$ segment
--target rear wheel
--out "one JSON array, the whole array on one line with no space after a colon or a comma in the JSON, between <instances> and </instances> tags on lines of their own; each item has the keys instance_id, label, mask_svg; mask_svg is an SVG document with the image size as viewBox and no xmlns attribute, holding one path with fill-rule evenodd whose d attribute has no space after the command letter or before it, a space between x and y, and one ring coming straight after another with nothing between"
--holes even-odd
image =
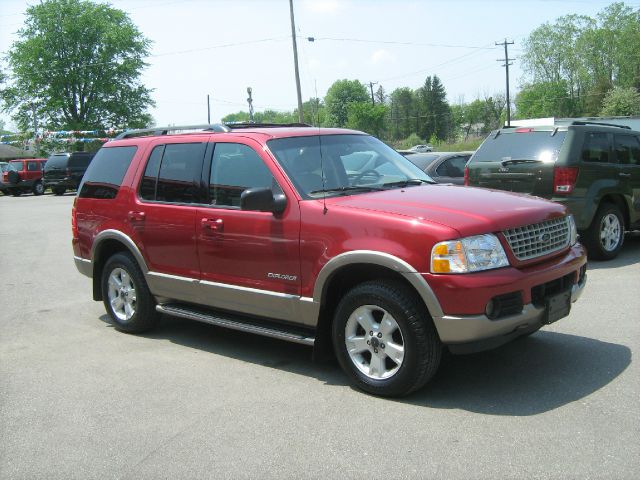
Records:
<instances>
[{"instance_id":1,"label":"rear wheel","mask_svg":"<svg viewBox=\"0 0 640 480\"><path fill-rule=\"evenodd\" d=\"M63 187L57 187L53 188L53 193L58 196L62 195L65 193L66 189Z\"/></svg>"},{"instance_id":2,"label":"rear wheel","mask_svg":"<svg viewBox=\"0 0 640 480\"><path fill-rule=\"evenodd\" d=\"M32 190L33 194L37 196L42 195L43 195L45 190L44 186L42 182L38 181L33 185Z\"/></svg>"},{"instance_id":3,"label":"rear wheel","mask_svg":"<svg viewBox=\"0 0 640 480\"><path fill-rule=\"evenodd\" d=\"M131 255L127 253L118 253L109 258L102 271L102 294L105 307L114 325L120 330L132 333L138 333L151 329L156 325L159 315L155 309L155 301L149 290L141 270Z\"/></svg>"},{"instance_id":4,"label":"rear wheel","mask_svg":"<svg viewBox=\"0 0 640 480\"><path fill-rule=\"evenodd\" d=\"M624 219L620 210L616 205L609 203L603 203L598 209L590 227L584 232L583 241L587 248L588 255L593 259L604 260L609 260L615 258L622 247L624 239Z\"/></svg>"},{"instance_id":5,"label":"rear wheel","mask_svg":"<svg viewBox=\"0 0 640 480\"><path fill-rule=\"evenodd\" d=\"M403 284L387 281L372 281L356 286L343 297L337 308L332 328L332 338L339 363L356 386L370 393L386 396L400 396L408 394L422 387L437 371L442 353L442 347L433 323L424 306Z\"/></svg>"}]
</instances>

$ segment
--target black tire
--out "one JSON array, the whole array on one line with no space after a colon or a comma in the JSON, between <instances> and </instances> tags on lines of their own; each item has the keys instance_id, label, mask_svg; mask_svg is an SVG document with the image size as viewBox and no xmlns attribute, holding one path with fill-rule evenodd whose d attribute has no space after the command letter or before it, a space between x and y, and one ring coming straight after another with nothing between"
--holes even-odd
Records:
<instances>
[{"instance_id":1,"label":"black tire","mask_svg":"<svg viewBox=\"0 0 640 480\"><path fill-rule=\"evenodd\" d=\"M624 233L625 227L623 215L617 205L610 203L602 203L598 209L590 226L582 235L582 243L586 246L588 255L591 259L602 260L610 260L616 257L619 253L622 247L624 240ZM608 247L607 242L601 241L601 235L606 228L607 220L612 219L611 215L616 216L619 226L619 233L615 247Z\"/></svg>"},{"instance_id":2,"label":"black tire","mask_svg":"<svg viewBox=\"0 0 640 480\"><path fill-rule=\"evenodd\" d=\"M159 316L155 309L156 303L149 290L143 275L139 267L133 257L128 253L121 253L115 254L108 259L102 271L101 284L103 300L106 310L109 315L114 326L119 330L130 333L138 333L150 330L157 324ZM109 292L109 279L112 273L119 270L126 272L132 282L135 290L135 307L133 315L128 319L119 318L115 310L110 301Z\"/></svg>"},{"instance_id":3,"label":"black tire","mask_svg":"<svg viewBox=\"0 0 640 480\"><path fill-rule=\"evenodd\" d=\"M40 181L36 181L32 187L32 192L35 196L39 196L44 194L45 190L43 183Z\"/></svg>"},{"instance_id":4,"label":"black tire","mask_svg":"<svg viewBox=\"0 0 640 480\"><path fill-rule=\"evenodd\" d=\"M359 285L350 290L342 299L337 307L332 326L332 339L338 361L354 385L367 392L377 395L392 397L404 396L424 386L435 374L439 366L442 354L442 346L430 315L415 293L399 282L385 281L371 281ZM352 313L360 307L373 305L387 311L396 322L404 343L404 357L400 366L390 377L380 379L372 378L360 370L349 355L345 341L347 324Z\"/></svg>"},{"instance_id":5,"label":"black tire","mask_svg":"<svg viewBox=\"0 0 640 480\"><path fill-rule=\"evenodd\" d=\"M55 187L53 188L53 192L56 196L60 196L64 194L66 190L64 187Z\"/></svg>"},{"instance_id":6,"label":"black tire","mask_svg":"<svg viewBox=\"0 0 640 480\"><path fill-rule=\"evenodd\" d=\"M10 184L15 185L19 183L20 181L20 174L14 170L9 170L7 174L8 178Z\"/></svg>"}]
</instances>

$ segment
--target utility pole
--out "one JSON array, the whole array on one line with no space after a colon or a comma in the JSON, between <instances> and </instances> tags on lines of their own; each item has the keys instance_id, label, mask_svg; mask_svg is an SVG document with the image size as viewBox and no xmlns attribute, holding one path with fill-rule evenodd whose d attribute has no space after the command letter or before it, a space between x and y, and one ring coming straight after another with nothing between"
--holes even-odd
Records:
<instances>
[{"instance_id":1,"label":"utility pole","mask_svg":"<svg viewBox=\"0 0 640 480\"><path fill-rule=\"evenodd\" d=\"M510 110L510 102L509 79L509 66L512 65L511 61L516 59L509 58L508 53L508 45L512 45L515 43L512 41L508 43L506 37L503 43L494 42L496 46L503 45L505 54L504 59L497 59L497 61L504 62L503 67L506 67L506 91L507 113L507 126L510 126L511 115Z\"/></svg>"},{"instance_id":2,"label":"utility pole","mask_svg":"<svg viewBox=\"0 0 640 480\"><path fill-rule=\"evenodd\" d=\"M293 47L294 61L295 74L297 93L298 110L299 122L304 124L304 118L302 104L302 99L299 72L298 62L297 47L295 27L293 4L293 0L289 0L290 6L290 10L291 26Z\"/></svg>"},{"instance_id":3,"label":"utility pole","mask_svg":"<svg viewBox=\"0 0 640 480\"><path fill-rule=\"evenodd\" d=\"M210 97L208 93L207 95L207 124L211 124L210 115L211 112L210 107Z\"/></svg>"},{"instance_id":4,"label":"utility pole","mask_svg":"<svg viewBox=\"0 0 640 480\"><path fill-rule=\"evenodd\" d=\"M34 143L34 147L36 154L37 155L39 151L37 139L37 135L38 127L37 117L36 104L32 102L31 104L32 110L32 114L34 133L33 141Z\"/></svg>"},{"instance_id":5,"label":"utility pole","mask_svg":"<svg viewBox=\"0 0 640 480\"><path fill-rule=\"evenodd\" d=\"M251 87L247 87L247 91L248 95L247 101L249 106L249 111L250 123L253 123L254 119L254 111L252 103L252 89Z\"/></svg>"},{"instance_id":6,"label":"utility pole","mask_svg":"<svg viewBox=\"0 0 640 480\"><path fill-rule=\"evenodd\" d=\"M370 89L371 95L371 97L372 105L376 106L375 105L375 103L373 89L373 85L375 85L379 83L377 82L369 82Z\"/></svg>"}]
</instances>

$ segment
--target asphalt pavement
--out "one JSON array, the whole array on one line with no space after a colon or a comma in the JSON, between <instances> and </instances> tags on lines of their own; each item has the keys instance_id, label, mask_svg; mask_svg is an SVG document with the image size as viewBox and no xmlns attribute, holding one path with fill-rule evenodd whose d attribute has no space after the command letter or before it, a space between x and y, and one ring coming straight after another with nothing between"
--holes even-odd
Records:
<instances>
[{"instance_id":1,"label":"asphalt pavement","mask_svg":"<svg viewBox=\"0 0 640 480\"><path fill-rule=\"evenodd\" d=\"M634 359L640 352L640 236L628 237L620 257L611 262L590 262L586 290L568 317L528 338L485 353L447 358L436 378L426 388L405 399L393 400L372 397L350 387L336 362L312 363L310 348L169 317L151 334L136 336L117 332L109 323L102 303L92 301L90 280L77 272L72 260L70 211L74 195L0 197L0 479L271 479L341 478L546 479L636 479L640 470L640 369Z\"/></svg>"}]
</instances>

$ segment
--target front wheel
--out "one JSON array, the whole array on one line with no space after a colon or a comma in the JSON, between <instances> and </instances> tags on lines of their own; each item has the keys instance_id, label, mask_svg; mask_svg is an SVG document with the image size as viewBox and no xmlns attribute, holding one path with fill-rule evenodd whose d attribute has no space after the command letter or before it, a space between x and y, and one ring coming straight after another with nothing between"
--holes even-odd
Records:
<instances>
[{"instance_id":1,"label":"front wheel","mask_svg":"<svg viewBox=\"0 0 640 480\"><path fill-rule=\"evenodd\" d=\"M343 297L337 308L332 327L332 338L339 363L354 384L363 390L373 394L385 396L404 396L420 388L436 373L441 360L442 346L430 316L418 298L404 284L388 281L371 281L356 286Z\"/></svg>"},{"instance_id":2,"label":"front wheel","mask_svg":"<svg viewBox=\"0 0 640 480\"><path fill-rule=\"evenodd\" d=\"M598 209L590 227L584 233L583 243L586 245L588 254L592 259L605 260L609 260L615 258L621 249L624 239L624 219L620 210L616 205L609 203L604 203Z\"/></svg>"},{"instance_id":3,"label":"front wheel","mask_svg":"<svg viewBox=\"0 0 640 480\"><path fill-rule=\"evenodd\" d=\"M64 194L66 190L64 187L55 187L53 188L53 192L56 196L60 196Z\"/></svg>"},{"instance_id":4,"label":"front wheel","mask_svg":"<svg viewBox=\"0 0 640 480\"><path fill-rule=\"evenodd\" d=\"M120 330L131 333L137 333L146 331L154 327L158 320L158 314L155 309L155 301L149 290L141 270L131 255L127 253L117 253L108 259L102 271L101 285L104 305L114 325Z\"/></svg>"}]
</instances>

